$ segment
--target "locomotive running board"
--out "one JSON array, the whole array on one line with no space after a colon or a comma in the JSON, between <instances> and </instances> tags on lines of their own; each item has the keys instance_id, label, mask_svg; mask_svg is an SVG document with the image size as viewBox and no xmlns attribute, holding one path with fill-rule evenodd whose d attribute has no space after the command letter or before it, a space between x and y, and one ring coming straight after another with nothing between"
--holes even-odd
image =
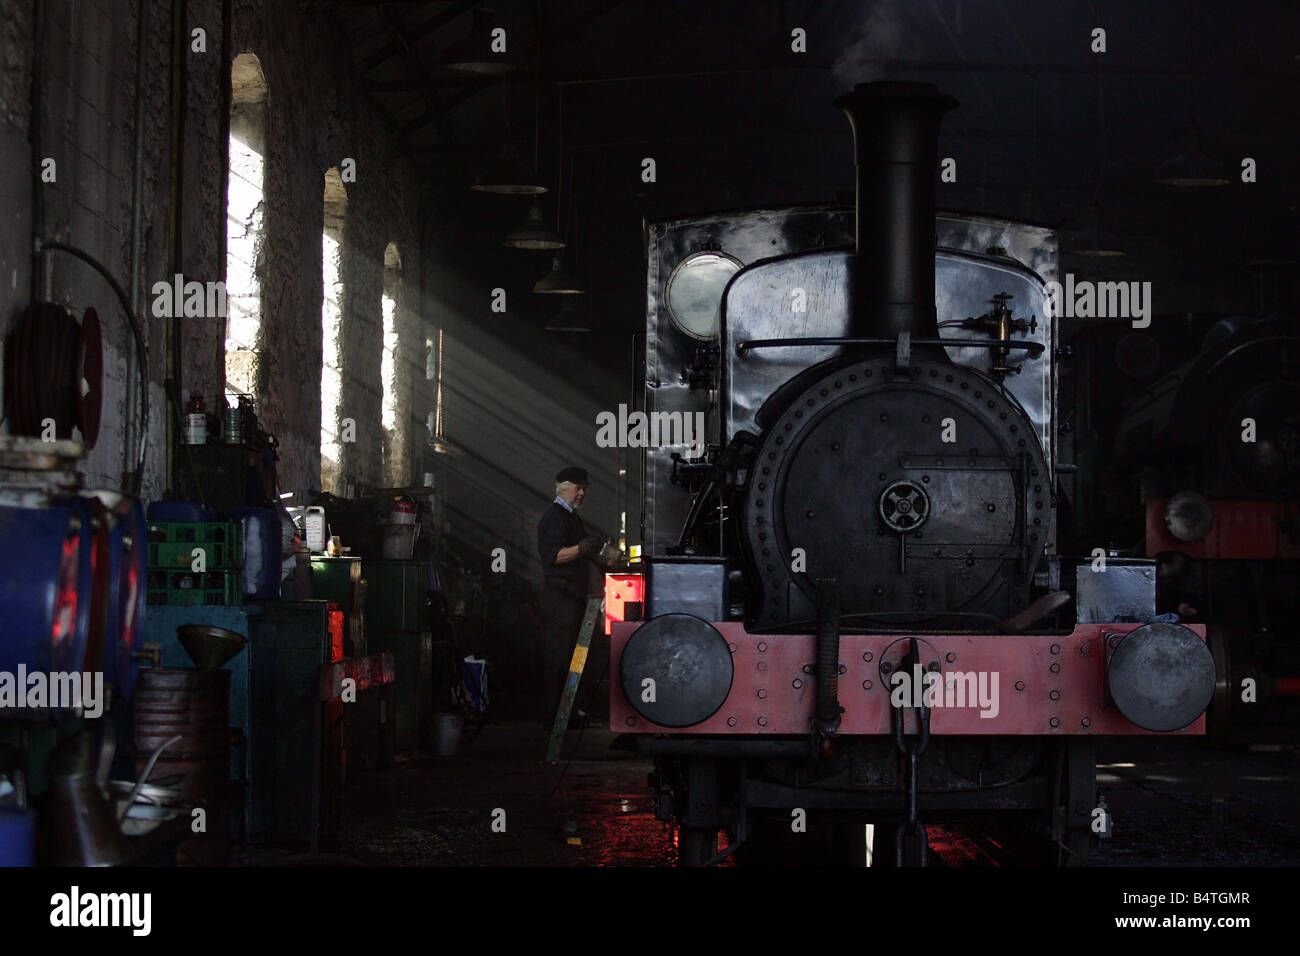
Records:
<instances>
[{"instance_id":1,"label":"locomotive running board","mask_svg":"<svg viewBox=\"0 0 1300 956\"><path fill-rule=\"evenodd\" d=\"M891 734L892 694L912 690L891 685L894 663L901 658L910 637L916 637L925 666L900 683L921 693L934 681L943 700L932 708L930 731L934 735L1150 735L1123 716L1109 698L1107 688L1108 652L1142 624L1134 623L1078 624L1071 633L1058 635L884 634L840 634L839 699L845 710L838 736ZM814 635L750 634L741 622L713 622L732 650L733 674L730 692L721 707L708 719L687 727L671 728L652 723L633 709L618 680L611 680L610 730L624 734L737 736L801 736L810 733L816 696ZM640 623L614 623L610 647L610 673L619 675L623 649ZM1205 713L1172 734L1204 735ZM1204 625L1185 625L1204 641ZM924 676L937 671L942 681Z\"/></svg>"}]
</instances>

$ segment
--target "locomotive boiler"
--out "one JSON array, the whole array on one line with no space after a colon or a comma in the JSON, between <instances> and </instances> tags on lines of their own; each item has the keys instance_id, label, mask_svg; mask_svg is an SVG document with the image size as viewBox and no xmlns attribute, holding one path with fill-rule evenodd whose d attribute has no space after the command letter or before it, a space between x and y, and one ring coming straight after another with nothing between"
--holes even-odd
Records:
<instances>
[{"instance_id":1,"label":"locomotive boiler","mask_svg":"<svg viewBox=\"0 0 1300 956\"><path fill-rule=\"evenodd\" d=\"M647 449L643 461L643 602L640 619L613 625L610 718L623 746L654 757L658 815L677 822L683 863L715 862L722 829L734 849L803 817L828 827L861 863L866 824L872 824L871 860L879 865L924 864L929 854L925 823L975 817L1059 863L1083 860L1098 811L1092 741L1101 734L1202 733L1216 674L1202 629L1154 618L1154 574L1147 578L1149 614L1132 614L1132 579L1085 562L1078 571L1058 540L1058 476L1073 467L1057 432L1056 324L1045 284L1057 277L1055 236L1045 227L935 210L940 120L957 102L926 83L864 83L835 101L851 119L857 162L856 207L806 206L691 217L649 224L643 406L648 414L704 415L710 442L703 456L672 446ZM1086 615L1071 599L1075 574L1093 576Z\"/></svg>"}]
</instances>

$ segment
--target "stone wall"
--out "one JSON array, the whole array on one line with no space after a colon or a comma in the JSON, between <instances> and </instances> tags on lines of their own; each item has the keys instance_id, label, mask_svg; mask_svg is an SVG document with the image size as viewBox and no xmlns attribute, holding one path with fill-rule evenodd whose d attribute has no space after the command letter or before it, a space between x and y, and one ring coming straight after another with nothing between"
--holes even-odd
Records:
<instances>
[{"instance_id":1,"label":"stone wall","mask_svg":"<svg viewBox=\"0 0 1300 956\"><path fill-rule=\"evenodd\" d=\"M254 53L267 82L264 233L259 264L262 325L257 378L261 423L281 441L280 487L300 495L320 486L322 242L324 173L351 158L356 180L347 182L348 201L343 254L343 416L355 420L355 442L344 449L343 476L353 484L378 485L411 479L409 376L424 355L418 303L420 185L411 165L395 155L395 130L358 88L350 67L348 39L325 11L308 17L294 0L233 0L229 54ZM42 75L40 152L57 160L57 181L43 185L46 236L75 244L102 261L124 286L130 285L137 4L128 0L50 0L44 7L44 39L38 55L33 3L8 3L0 40L0 159L11 172L0 186L0 275L8 292L0 318L7 330L31 299L32 167L39 164L30 141L33 67ZM231 67L223 58L221 0L189 0L183 112L172 116L172 4L147 0L148 36L144 57L143 259L139 273L149 349L151 417L144 494L152 500L168 485L165 382L169 319L150 315L153 283L171 278L173 264L188 280L213 281L225 278L225 94ZM48 281L38 293L79 314L91 304L105 325L106 379L104 429L85 466L88 486L117 488L134 459L125 446L137 424L127 321L109 289L90 268L59 253L48 253ZM398 300L400 348L407 356L399 401L401 429L392 441L393 468L385 470L380 376L385 247L396 242L404 265ZM180 320L180 401L198 391L212 409L224 387L225 322L218 316ZM170 164L173 121L179 118L183 141L180 242L173 244Z\"/></svg>"}]
</instances>

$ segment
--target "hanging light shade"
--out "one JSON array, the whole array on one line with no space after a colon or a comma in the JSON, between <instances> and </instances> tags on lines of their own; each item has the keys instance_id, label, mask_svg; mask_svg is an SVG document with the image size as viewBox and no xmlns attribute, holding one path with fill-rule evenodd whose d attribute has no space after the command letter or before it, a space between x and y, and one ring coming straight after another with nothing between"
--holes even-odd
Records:
<instances>
[{"instance_id":1,"label":"hanging light shade","mask_svg":"<svg viewBox=\"0 0 1300 956\"><path fill-rule=\"evenodd\" d=\"M1068 255L1096 258L1122 257L1127 255L1117 237L1105 230L1099 228L1083 234L1073 243L1063 250L1063 254Z\"/></svg>"},{"instance_id":2,"label":"hanging light shade","mask_svg":"<svg viewBox=\"0 0 1300 956\"><path fill-rule=\"evenodd\" d=\"M1156 182L1160 184L1184 188L1202 188L1228 185L1229 181L1221 164L1209 157L1194 150L1174 157L1160 164Z\"/></svg>"},{"instance_id":3,"label":"hanging light shade","mask_svg":"<svg viewBox=\"0 0 1300 956\"><path fill-rule=\"evenodd\" d=\"M1062 243L1061 251L1063 255L1098 258L1121 257L1127 255L1122 240L1103 226L1103 217L1101 203L1098 199L1093 206L1092 211L1085 223L1062 223L1062 231L1067 234L1073 233L1071 240ZM1100 192L1101 186L1099 181L1096 189Z\"/></svg>"},{"instance_id":4,"label":"hanging light shade","mask_svg":"<svg viewBox=\"0 0 1300 956\"><path fill-rule=\"evenodd\" d=\"M556 255L553 259L553 268L550 274L538 280L534 287L533 292L540 294L555 294L566 295L581 294L585 291L580 288L565 266L563 255Z\"/></svg>"},{"instance_id":5,"label":"hanging light shade","mask_svg":"<svg viewBox=\"0 0 1300 956\"><path fill-rule=\"evenodd\" d=\"M510 50L508 44L505 52L494 52L492 31L495 26L491 9L479 8L473 13L473 24L469 35L450 44L444 52L441 63L445 69L460 73L487 76L500 76L515 72L523 68L523 64ZM511 38L506 34L499 42L509 43Z\"/></svg>"},{"instance_id":6,"label":"hanging light shade","mask_svg":"<svg viewBox=\"0 0 1300 956\"><path fill-rule=\"evenodd\" d=\"M460 457L464 454L463 450L453 444L445 438L440 437L432 440L430 446L431 450L436 454L446 455L450 457Z\"/></svg>"},{"instance_id":7,"label":"hanging light shade","mask_svg":"<svg viewBox=\"0 0 1300 956\"><path fill-rule=\"evenodd\" d=\"M566 298L561 311L550 319L545 327L546 332L583 333L591 331L590 324L580 315L575 298Z\"/></svg>"},{"instance_id":8,"label":"hanging light shade","mask_svg":"<svg viewBox=\"0 0 1300 956\"><path fill-rule=\"evenodd\" d=\"M565 240L545 223L540 203L533 202L529 204L527 219L524 224L506 235L503 242L506 247L534 250L560 249L565 247Z\"/></svg>"},{"instance_id":9,"label":"hanging light shade","mask_svg":"<svg viewBox=\"0 0 1300 956\"><path fill-rule=\"evenodd\" d=\"M511 195L538 195L548 192L549 187L542 182L540 176L509 151L505 155L488 163L477 175L471 189L482 192Z\"/></svg>"}]
</instances>

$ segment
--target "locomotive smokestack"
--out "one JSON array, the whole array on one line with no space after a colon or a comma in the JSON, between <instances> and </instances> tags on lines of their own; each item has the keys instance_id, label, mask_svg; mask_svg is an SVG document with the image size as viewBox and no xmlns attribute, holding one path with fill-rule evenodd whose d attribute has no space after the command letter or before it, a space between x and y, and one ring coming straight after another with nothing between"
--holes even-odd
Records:
<instances>
[{"instance_id":1,"label":"locomotive smokestack","mask_svg":"<svg viewBox=\"0 0 1300 956\"><path fill-rule=\"evenodd\" d=\"M893 337L908 331L915 338L938 338L935 304L935 184L938 133L943 114L959 102L928 83L886 81L860 84L834 102L848 114L854 135L857 185L853 313L848 333L852 337Z\"/></svg>"}]
</instances>

